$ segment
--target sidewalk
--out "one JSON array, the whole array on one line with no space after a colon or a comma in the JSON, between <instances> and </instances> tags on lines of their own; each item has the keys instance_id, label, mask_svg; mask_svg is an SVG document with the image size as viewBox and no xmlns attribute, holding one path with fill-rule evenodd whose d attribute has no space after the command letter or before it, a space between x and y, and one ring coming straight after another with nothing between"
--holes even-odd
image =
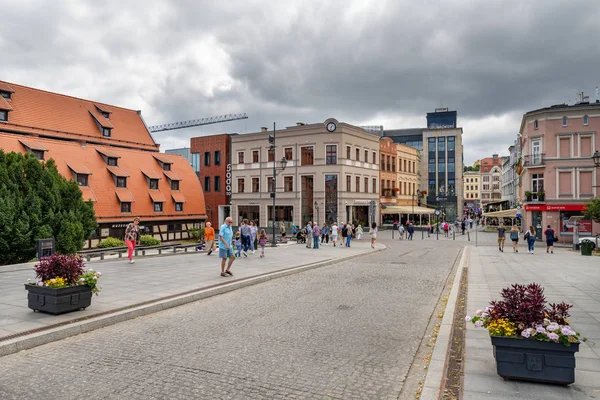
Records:
<instances>
[{"instance_id":1,"label":"sidewalk","mask_svg":"<svg viewBox=\"0 0 600 400\"><path fill-rule=\"evenodd\" d=\"M525 246L521 245L519 253L514 253L508 243L503 254L494 246L471 247L468 274L468 298L467 315L473 315L477 309L483 309L493 299L499 299L501 289L513 283L525 284L534 282L543 285L548 302L564 302L575 305L571 310L572 327L589 340L580 346L580 352L576 354L576 382L567 387L540 384L517 381L505 381L497 375L493 351L488 332L471 324L467 324L464 364L463 399L591 399L600 398L600 259L596 257L586 257L566 249L555 249L553 254L547 254L541 243L536 243L536 251L534 255L527 254Z\"/></svg>"},{"instance_id":2,"label":"sidewalk","mask_svg":"<svg viewBox=\"0 0 600 400\"><path fill-rule=\"evenodd\" d=\"M157 302L175 296L194 292L276 272L290 270L298 267L335 262L386 248L379 244L375 250L371 249L369 239L359 241L354 241L350 249L323 245L319 250L307 249L303 244L292 244L265 249L266 258L261 259L258 252L236 260L231 269L235 277L225 278L220 276L220 260L216 251L210 257L203 253L191 253L146 257L138 257L135 264L129 265L127 258L116 261L94 261L86 263L86 267L102 272L100 283L103 287L100 295L93 297L91 306L84 310L56 316L35 312L27 307L27 293L23 286L28 278L35 279L33 264L25 264L0 266L0 349L4 343L17 341L16 335L44 331L58 324L68 324L77 320L106 315L117 311Z\"/></svg>"}]
</instances>

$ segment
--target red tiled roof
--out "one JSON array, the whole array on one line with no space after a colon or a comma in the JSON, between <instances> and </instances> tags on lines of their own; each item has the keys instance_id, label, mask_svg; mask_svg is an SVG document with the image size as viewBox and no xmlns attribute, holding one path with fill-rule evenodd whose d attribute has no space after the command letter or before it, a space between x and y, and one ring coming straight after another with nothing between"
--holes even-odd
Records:
<instances>
[{"instance_id":1,"label":"red tiled roof","mask_svg":"<svg viewBox=\"0 0 600 400\"><path fill-rule=\"evenodd\" d=\"M92 200L90 201L95 202L97 202L98 201L91 188L87 187L80 187L80 189L82 192L84 201Z\"/></svg>"},{"instance_id":2,"label":"red tiled roof","mask_svg":"<svg viewBox=\"0 0 600 400\"><path fill-rule=\"evenodd\" d=\"M82 174L91 175L91 173L89 169L84 165L80 166L77 166L72 163L69 163L67 162L68 167L76 173L78 174Z\"/></svg>"},{"instance_id":3,"label":"red tiled roof","mask_svg":"<svg viewBox=\"0 0 600 400\"><path fill-rule=\"evenodd\" d=\"M142 173L150 179L161 179L161 175L157 172L153 170L148 168L145 168L141 170Z\"/></svg>"},{"instance_id":4,"label":"red tiled roof","mask_svg":"<svg viewBox=\"0 0 600 400\"><path fill-rule=\"evenodd\" d=\"M42 144L38 143L39 142L31 141L19 140L19 142L29 149L32 150L44 151L48 151L48 148Z\"/></svg>"},{"instance_id":5,"label":"red tiled roof","mask_svg":"<svg viewBox=\"0 0 600 400\"><path fill-rule=\"evenodd\" d=\"M13 109L13 108L8 102L5 98L0 96L0 110L8 111L12 111Z\"/></svg>"},{"instance_id":6,"label":"red tiled roof","mask_svg":"<svg viewBox=\"0 0 600 400\"><path fill-rule=\"evenodd\" d=\"M182 193L178 192L172 192L171 194L174 201L183 203L186 202L185 196Z\"/></svg>"},{"instance_id":7,"label":"red tiled roof","mask_svg":"<svg viewBox=\"0 0 600 400\"><path fill-rule=\"evenodd\" d=\"M120 202L131 202L135 201L134 198L133 194L126 188L116 188L115 191L116 195Z\"/></svg>"},{"instance_id":8,"label":"red tiled roof","mask_svg":"<svg viewBox=\"0 0 600 400\"><path fill-rule=\"evenodd\" d=\"M96 148L96 151L101 154L107 157L112 158L120 158L120 155L106 148Z\"/></svg>"},{"instance_id":9,"label":"red tiled roof","mask_svg":"<svg viewBox=\"0 0 600 400\"><path fill-rule=\"evenodd\" d=\"M149 194L153 202L164 202L167 200L166 199L163 193L158 190L148 190Z\"/></svg>"},{"instance_id":10,"label":"red tiled roof","mask_svg":"<svg viewBox=\"0 0 600 400\"><path fill-rule=\"evenodd\" d=\"M104 128L108 128L113 129L114 127L106 118L97 112L95 112L91 110L89 110L90 113L95 120Z\"/></svg>"},{"instance_id":11,"label":"red tiled roof","mask_svg":"<svg viewBox=\"0 0 600 400\"><path fill-rule=\"evenodd\" d=\"M14 84L10 85L14 92L11 96L12 111L9 116L9 120L1 125L1 129L70 139L85 140L89 142L110 144L157 151L158 147L137 111L113 106L109 107L100 103ZM101 121L101 125L111 124L112 128L110 138L103 137L96 120ZM97 108L110 108L110 123L98 112ZM10 83L0 81L0 87L9 86Z\"/></svg>"},{"instance_id":12,"label":"red tiled roof","mask_svg":"<svg viewBox=\"0 0 600 400\"><path fill-rule=\"evenodd\" d=\"M14 89L9 85L7 83L3 82L0 81L0 91L8 92L10 93L14 93Z\"/></svg>"},{"instance_id":13,"label":"red tiled roof","mask_svg":"<svg viewBox=\"0 0 600 400\"><path fill-rule=\"evenodd\" d=\"M181 181L181 179L175 172L171 171L163 171L163 172L167 177L168 178L173 181Z\"/></svg>"},{"instance_id":14,"label":"red tiled roof","mask_svg":"<svg viewBox=\"0 0 600 400\"><path fill-rule=\"evenodd\" d=\"M162 153L157 153L159 154L154 154L154 158L163 163L164 164L172 164L173 162L167 155Z\"/></svg>"},{"instance_id":15,"label":"red tiled roof","mask_svg":"<svg viewBox=\"0 0 600 400\"><path fill-rule=\"evenodd\" d=\"M101 106L97 104L94 104L94 105L98 111L110 114L112 112L109 108L105 106Z\"/></svg>"},{"instance_id":16,"label":"red tiled roof","mask_svg":"<svg viewBox=\"0 0 600 400\"><path fill-rule=\"evenodd\" d=\"M78 168L85 166L92 174L88 179L89 188L80 188L86 192L90 192L97 200L94 205L98 223L131 221L132 216L138 216L144 221L184 220L206 218L204 196L199 180L188 162L181 156L167 155L172 162L171 168L181 179L178 191L172 191L167 179L160 179L158 188L166 198L162 213L155 213L152 200L148 194L149 188L147 178L141 170L150 171L160 171L152 152L133 149L120 148L115 150L120 157L118 169L129 172L130 176L127 180L127 188L118 190L128 191L134 200L131 213L121 213L119 199L115 193L117 191L113 177L100 153L105 153L108 147L88 144L84 145L74 141L62 141L44 138L28 139L27 142L34 142L48 149L45 155L45 160L54 159L59 173L71 180L73 176L68 164ZM24 136L0 132L0 148L7 152L13 151L23 153L27 152L19 140ZM175 201L172 200L173 194L185 196L186 202L185 212L175 212Z\"/></svg>"},{"instance_id":17,"label":"red tiled roof","mask_svg":"<svg viewBox=\"0 0 600 400\"><path fill-rule=\"evenodd\" d=\"M117 177L128 177L130 176L129 173L118 167L112 166L106 166L107 170Z\"/></svg>"}]
</instances>

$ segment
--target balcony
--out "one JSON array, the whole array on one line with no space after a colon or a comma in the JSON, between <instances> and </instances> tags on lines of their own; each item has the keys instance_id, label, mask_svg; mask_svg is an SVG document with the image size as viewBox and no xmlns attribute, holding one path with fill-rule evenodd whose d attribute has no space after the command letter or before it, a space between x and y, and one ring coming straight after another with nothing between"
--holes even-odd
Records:
<instances>
[{"instance_id":1,"label":"balcony","mask_svg":"<svg viewBox=\"0 0 600 400\"><path fill-rule=\"evenodd\" d=\"M526 191L525 194L525 198L526 202L545 202L545 192L541 191L542 192L532 192Z\"/></svg>"},{"instance_id":2,"label":"balcony","mask_svg":"<svg viewBox=\"0 0 600 400\"><path fill-rule=\"evenodd\" d=\"M545 153L534 153L536 154L529 155L525 155L523 158L523 167L525 168L529 168L544 167L545 165Z\"/></svg>"},{"instance_id":3,"label":"balcony","mask_svg":"<svg viewBox=\"0 0 600 400\"><path fill-rule=\"evenodd\" d=\"M395 198L398 196L399 190L398 188L395 189L391 188L387 188L382 190L382 194L381 195L386 198Z\"/></svg>"}]
</instances>

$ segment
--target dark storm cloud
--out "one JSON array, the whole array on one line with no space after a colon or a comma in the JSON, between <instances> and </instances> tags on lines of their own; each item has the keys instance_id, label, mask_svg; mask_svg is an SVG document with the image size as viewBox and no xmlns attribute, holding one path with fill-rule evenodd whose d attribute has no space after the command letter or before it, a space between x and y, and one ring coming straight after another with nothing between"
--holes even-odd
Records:
<instances>
[{"instance_id":1,"label":"dark storm cloud","mask_svg":"<svg viewBox=\"0 0 600 400\"><path fill-rule=\"evenodd\" d=\"M154 124L245 111L252 119L185 131L157 134L157 138L183 147L190 136L222 131L254 131L264 125L291 125L297 121L316 122L331 116L352 123L382 123L388 128L405 128L398 121L423 121L416 125L425 125L425 113L443 105L459 111L459 124L465 128L464 141L467 163L495 152L503 153L515 138L524 111L573 100L578 89L591 93L600 82L597 66L600 60L600 2L577 0L567 2L542 0L518 1L326 1L194 1L82 2L12 1L0 0L4 21L0 29L0 51L8 57L3 57L1 79L142 110L147 123Z\"/></svg>"}]
</instances>

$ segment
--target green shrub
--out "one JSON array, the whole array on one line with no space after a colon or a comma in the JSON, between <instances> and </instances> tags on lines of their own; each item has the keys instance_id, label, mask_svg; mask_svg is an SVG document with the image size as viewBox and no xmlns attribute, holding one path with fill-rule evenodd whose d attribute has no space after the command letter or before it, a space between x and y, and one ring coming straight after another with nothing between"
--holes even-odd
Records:
<instances>
[{"instance_id":1,"label":"green shrub","mask_svg":"<svg viewBox=\"0 0 600 400\"><path fill-rule=\"evenodd\" d=\"M159 239L157 239L150 235L142 235L140 238L140 246L151 246L160 245L161 243Z\"/></svg>"},{"instance_id":2,"label":"green shrub","mask_svg":"<svg viewBox=\"0 0 600 400\"><path fill-rule=\"evenodd\" d=\"M100 242L97 247L100 248L106 248L121 247L126 246L125 242L124 241L117 238L109 237Z\"/></svg>"},{"instance_id":3,"label":"green shrub","mask_svg":"<svg viewBox=\"0 0 600 400\"><path fill-rule=\"evenodd\" d=\"M199 228L201 229L189 229L188 232L189 235L192 240L196 242L200 242L203 239L204 235L204 228Z\"/></svg>"}]
</instances>

